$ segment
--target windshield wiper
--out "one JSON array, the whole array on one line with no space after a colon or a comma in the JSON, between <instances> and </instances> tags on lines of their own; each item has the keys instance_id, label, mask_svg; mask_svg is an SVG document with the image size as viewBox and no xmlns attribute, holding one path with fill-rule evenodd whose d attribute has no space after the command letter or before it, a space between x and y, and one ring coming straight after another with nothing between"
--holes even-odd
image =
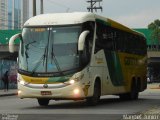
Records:
<instances>
[{"instance_id":1,"label":"windshield wiper","mask_svg":"<svg viewBox=\"0 0 160 120\"><path fill-rule=\"evenodd\" d=\"M36 42L37 41L33 41L25 45L25 50L26 48L25 53L27 66L27 71L28 69L28 62L29 54L28 56L29 45L30 45ZM22 40L22 44L25 44L23 42Z\"/></svg>"},{"instance_id":2,"label":"windshield wiper","mask_svg":"<svg viewBox=\"0 0 160 120\"><path fill-rule=\"evenodd\" d=\"M61 75L65 75L64 74L61 69L58 62L54 53L53 47L53 43L52 45L51 58L51 65L53 60L55 64L58 71Z\"/></svg>"},{"instance_id":3,"label":"windshield wiper","mask_svg":"<svg viewBox=\"0 0 160 120\"><path fill-rule=\"evenodd\" d=\"M44 54L42 56L33 69L31 73L33 75L36 70L40 65L43 60L43 66L46 65L45 69L45 72L47 72L47 64L48 54L48 50L49 42L50 30L48 36L48 41L46 46L45 49ZM46 64L45 63L46 60Z\"/></svg>"},{"instance_id":4,"label":"windshield wiper","mask_svg":"<svg viewBox=\"0 0 160 120\"><path fill-rule=\"evenodd\" d=\"M34 73L39 66L40 66L41 62L43 62L43 67L45 64L45 62L47 58L47 47L46 45L44 52L44 53L41 57L37 63L34 67L31 73L34 74Z\"/></svg>"}]
</instances>

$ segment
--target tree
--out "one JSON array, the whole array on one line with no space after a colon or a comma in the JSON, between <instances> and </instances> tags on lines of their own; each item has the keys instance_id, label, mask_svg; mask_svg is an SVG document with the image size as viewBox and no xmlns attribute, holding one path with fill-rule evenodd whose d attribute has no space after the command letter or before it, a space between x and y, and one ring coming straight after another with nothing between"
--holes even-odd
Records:
<instances>
[{"instance_id":1,"label":"tree","mask_svg":"<svg viewBox=\"0 0 160 120\"><path fill-rule=\"evenodd\" d=\"M151 34L151 40L157 40L159 45L160 41L160 20L156 19L157 20L153 20L155 21L153 22L148 25L148 29L152 31ZM158 48L158 45L157 46Z\"/></svg>"}]
</instances>

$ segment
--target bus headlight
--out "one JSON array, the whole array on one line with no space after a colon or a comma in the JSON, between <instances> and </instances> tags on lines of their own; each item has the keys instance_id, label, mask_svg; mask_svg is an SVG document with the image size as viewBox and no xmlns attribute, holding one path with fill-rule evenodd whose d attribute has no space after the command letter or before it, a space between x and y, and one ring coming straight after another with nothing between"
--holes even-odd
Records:
<instances>
[{"instance_id":1,"label":"bus headlight","mask_svg":"<svg viewBox=\"0 0 160 120\"><path fill-rule=\"evenodd\" d=\"M71 79L68 81L64 83L67 84L71 85L76 83L78 81L75 79Z\"/></svg>"},{"instance_id":2,"label":"bus headlight","mask_svg":"<svg viewBox=\"0 0 160 120\"><path fill-rule=\"evenodd\" d=\"M71 77L69 81L65 82L65 84L69 84L70 85L74 84L79 81L83 79L84 75L85 74L81 74L81 75Z\"/></svg>"},{"instance_id":3,"label":"bus headlight","mask_svg":"<svg viewBox=\"0 0 160 120\"><path fill-rule=\"evenodd\" d=\"M20 84L25 85L25 82L24 81L20 81Z\"/></svg>"},{"instance_id":4,"label":"bus headlight","mask_svg":"<svg viewBox=\"0 0 160 120\"><path fill-rule=\"evenodd\" d=\"M70 84L74 84L76 81L72 79L70 80L69 81Z\"/></svg>"},{"instance_id":5,"label":"bus headlight","mask_svg":"<svg viewBox=\"0 0 160 120\"><path fill-rule=\"evenodd\" d=\"M18 74L17 79L17 81L22 85L26 85L30 83L26 82L25 82L21 76L21 75Z\"/></svg>"},{"instance_id":6,"label":"bus headlight","mask_svg":"<svg viewBox=\"0 0 160 120\"><path fill-rule=\"evenodd\" d=\"M22 85L27 85L28 83L22 80L21 80L18 82Z\"/></svg>"}]
</instances>

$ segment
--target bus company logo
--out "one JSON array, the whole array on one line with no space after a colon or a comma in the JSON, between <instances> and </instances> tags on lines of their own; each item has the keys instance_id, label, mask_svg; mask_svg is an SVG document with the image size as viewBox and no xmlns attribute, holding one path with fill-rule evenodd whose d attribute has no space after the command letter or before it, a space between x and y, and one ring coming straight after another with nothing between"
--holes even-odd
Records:
<instances>
[{"instance_id":1,"label":"bus company logo","mask_svg":"<svg viewBox=\"0 0 160 120\"><path fill-rule=\"evenodd\" d=\"M46 84L43 85L44 88L48 88L48 85Z\"/></svg>"},{"instance_id":2,"label":"bus company logo","mask_svg":"<svg viewBox=\"0 0 160 120\"><path fill-rule=\"evenodd\" d=\"M126 57L124 60L125 65L137 65L138 63L138 62L137 58L130 57Z\"/></svg>"},{"instance_id":3,"label":"bus company logo","mask_svg":"<svg viewBox=\"0 0 160 120\"><path fill-rule=\"evenodd\" d=\"M104 63L103 58L101 58L96 56L95 59L98 65L99 64Z\"/></svg>"}]
</instances>

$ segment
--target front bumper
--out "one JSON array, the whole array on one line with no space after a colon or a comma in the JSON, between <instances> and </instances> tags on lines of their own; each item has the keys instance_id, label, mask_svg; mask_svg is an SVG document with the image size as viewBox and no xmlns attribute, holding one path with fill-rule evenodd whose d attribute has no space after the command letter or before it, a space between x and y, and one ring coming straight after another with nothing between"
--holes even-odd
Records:
<instances>
[{"instance_id":1,"label":"front bumper","mask_svg":"<svg viewBox=\"0 0 160 120\"><path fill-rule=\"evenodd\" d=\"M23 85L19 83L18 84L18 96L21 98L43 98L56 99L54 100L59 99L74 99L72 100L78 99L82 99L86 98L85 94L84 93L83 87L80 83L76 83L72 85L68 85L60 88L42 88L44 87L40 88L28 87ZM50 92L52 94L42 95L42 91Z\"/></svg>"}]
</instances>

